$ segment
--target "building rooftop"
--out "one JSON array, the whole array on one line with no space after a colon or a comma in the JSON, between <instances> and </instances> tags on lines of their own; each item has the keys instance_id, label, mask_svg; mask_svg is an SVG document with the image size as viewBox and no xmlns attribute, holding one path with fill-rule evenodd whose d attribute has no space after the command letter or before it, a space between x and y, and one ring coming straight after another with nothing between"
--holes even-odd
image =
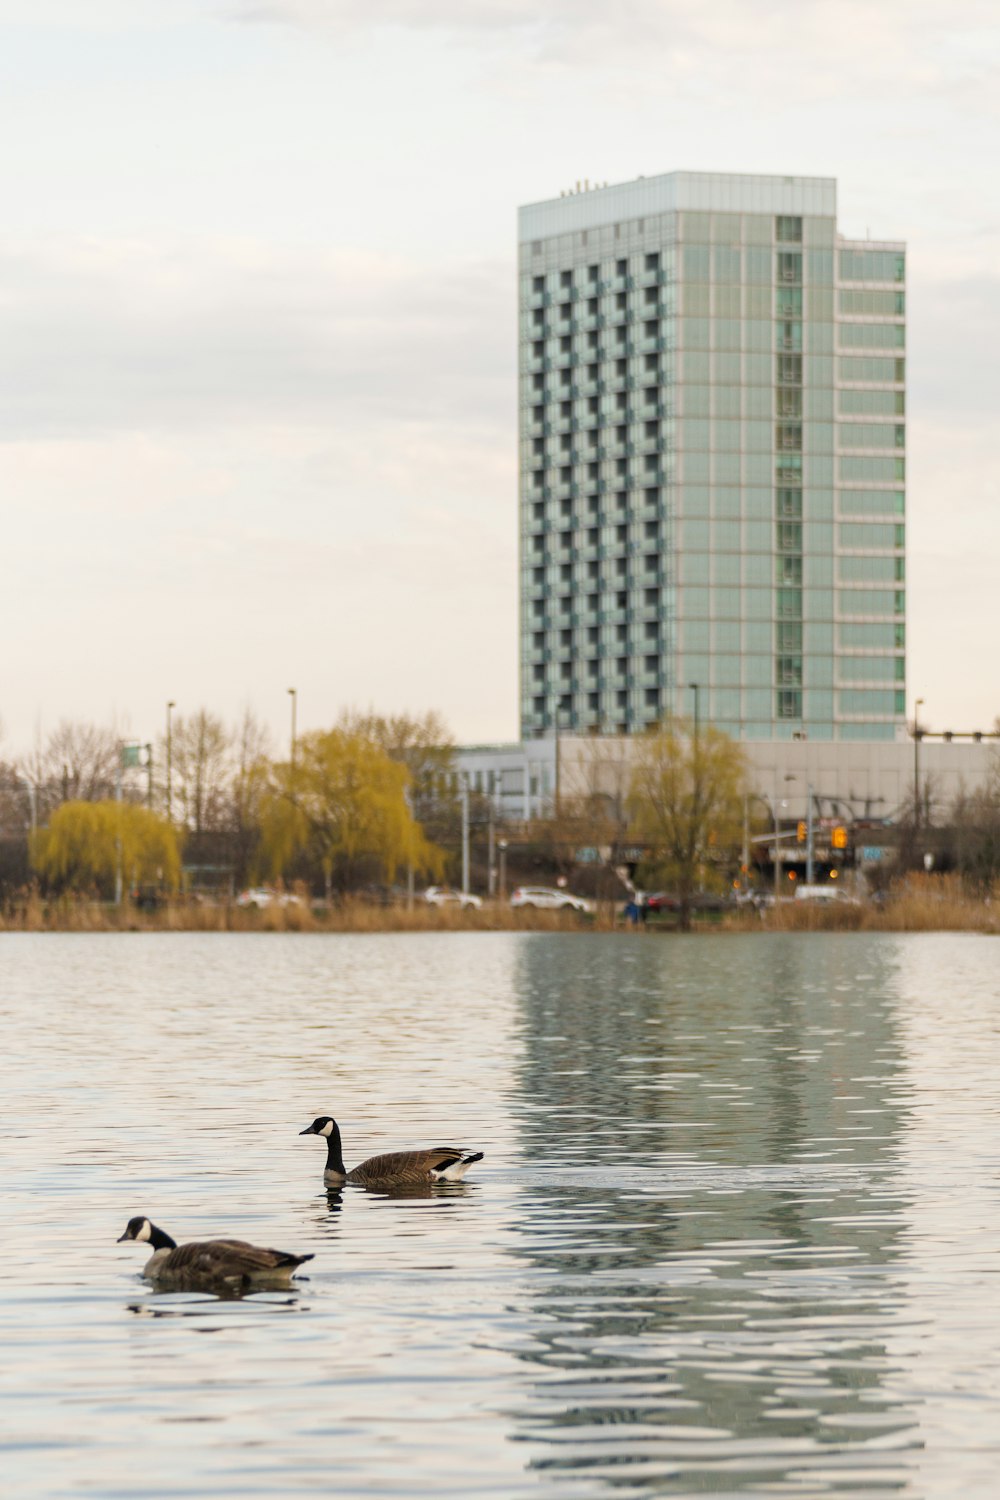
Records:
<instances>
[{"instance_id":1,"label":"building rooftop","mask_svg":"<svg viewBox=\"0 0 1000 1500\"><path fill-rule=\"evenodd\" d=\"M837 184L835 178L675 171L619 184L594 186L584 183L553 199L519 208L519 238L522 242L577 231L601 227L616 222L678 210L784 214L836 217Z\"/></svg>"}]
</instances>

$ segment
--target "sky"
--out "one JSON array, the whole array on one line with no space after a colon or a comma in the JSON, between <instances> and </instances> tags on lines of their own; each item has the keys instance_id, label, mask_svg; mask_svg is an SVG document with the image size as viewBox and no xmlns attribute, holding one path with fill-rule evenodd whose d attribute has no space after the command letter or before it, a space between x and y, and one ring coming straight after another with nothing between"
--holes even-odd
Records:
<instances>
[{"instance_id":1,"label":"sky","mask_svg":"<svg viewBox=\"0 0 1000 1500\"><path fill-rule=\"evenodd\" d=\"M996 642L1000 541L997 435L1000 406L1000 18L991 0L529 0L0 0L0 483L4 520L0 757L24 755L63 719L97 721L144 740L162 732L168 699L184 714L205 707L233 723L248 706L282 738L295 687L299 730L328 727L344 708L441 713L461 743L517 738L516 209L585 179L617 182L677 170L836 176L843 233L908 241L908 694L929 729L988 729L1000 711Z\"/></svg>"}]
</instances>

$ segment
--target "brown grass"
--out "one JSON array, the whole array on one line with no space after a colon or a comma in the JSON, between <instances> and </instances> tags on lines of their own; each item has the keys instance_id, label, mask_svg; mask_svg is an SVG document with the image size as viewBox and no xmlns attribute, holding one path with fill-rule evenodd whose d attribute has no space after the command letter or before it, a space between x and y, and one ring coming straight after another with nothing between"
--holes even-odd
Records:
<instances>
[{"instance_id":1,"label":"brown grass","mask_svg":"<svg viewBox=\"0 0 1000 1500\"><path fill-rule=\"evenodd\" d=\"M949 931L1000 932L1000 892L991 892L984 896L974 895L964 889L960 877L954 875L934 876L915 874L894 886L881 902L870 900L858 906L788 901L760 916L745 912L728 919L727 926L743 929L761 929L788 931L882 931L886 932Z\"/></svg>"},{"instance_id":2,"label":"brown grass","mask_svg":"<svg viewBox=\"0 0 1000 1500\"><path fill-rule=\"evenodd\" d=\"M140 909L126 901L121 906L72 896L46 900L35 891L25 891L10 899L0 910L0 932L168 932L172 931L237 932L438 932L530 930L539 931L609 930L616 924L613 909L608 905L592 918L569 912L512 909L504 902L485 903L480 910L467 911L451 908L437 908L416 900L411 909L403 905L383 906L358 898L346 898L327 909L302 902L285 905L275 903L259 911L238 907L233 903L171 901L152 911Z\"/></svg>"},{"instance_id":3,"label":"brown grass","mask_svg":"<svg viewBox=\"0 0 1000 1500\"><path fill-rule=\"evenodd\" d=\"M0 932L183 932L425 932L520 931L555 932L627 930L619 909L604 902L592 918L569 912L512 909L504 902L485 902L481 909L472 911L433 907L416 899L411 909L403 905L381 906L360 898L346 898L325 909L303 901L283 906L277 903L260 911L225 902L174 901L152 911L76 897L45 898L33 887L17 894L0 907ZM920 873L896 885L881 904L870 900L861 906L788 902L761 914L749 910L694 919L695 932L800 931L969 931L1000 934L1000 889L980 897L965 891L958 876L927 876ZM673 931L676 924L650 921L649 930Z\"/></svg>"}]
</instances>

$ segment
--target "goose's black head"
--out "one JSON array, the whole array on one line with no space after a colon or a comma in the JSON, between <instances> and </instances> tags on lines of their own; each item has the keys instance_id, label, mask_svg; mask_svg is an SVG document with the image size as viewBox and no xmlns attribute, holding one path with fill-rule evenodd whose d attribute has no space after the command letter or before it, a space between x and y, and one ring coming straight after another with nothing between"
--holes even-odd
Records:
<instances>
[{"instance_id":1,"label":"goose's black head","mask_svg":"<svg viewBox=\"0 0 1000 1500\"><path fill-rule=\"evenodd\" d=\"M120 1236L117 1242L134 1241L148 1242L152 1239L153 1227L149 1219L143 1216L136 1216L129 1220L124 1233Z\"/></svg>"},{"instance_id":2,"label":"goose's black head","mask_svg":"<svg viewBox=\"0 0 1000 1500\"><path fill-rule=\"evenodd\" d=\"M303 1135L312 1133L323 1136L329 1139L337 1129L336 1123L331 1117L324 1116L315 1118L312 1123L299 1133Z\"/></svg>"}]
</instances>

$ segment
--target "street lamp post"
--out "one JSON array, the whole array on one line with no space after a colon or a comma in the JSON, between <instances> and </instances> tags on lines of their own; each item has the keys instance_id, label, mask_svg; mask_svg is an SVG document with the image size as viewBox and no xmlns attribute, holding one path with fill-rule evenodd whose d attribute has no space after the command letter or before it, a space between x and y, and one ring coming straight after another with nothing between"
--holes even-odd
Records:
<instances>
[{"instance_id":1,"label":"street lamp post","mask_svg":"<svg viewBox=\"0 0 1000 1500\"><path fill-rule=\"evenodd\" d=\"M463 894L469 894L469 780L467 772L460 772L461 838L462 872L462 882L461 889Z\"/></svg>"},{"instance_id":2,"label":"street lamp post","mask_svg":"<svg viewBox=\"0 0 1000 1500\"><path fill-rule=\"evenodd\" d=\"M499 896L501 901L505 900L506 896L506 857L508 845L508 840L505 838L500 838L497 845L499 852Z\"/></svg>"},{"instance_id":3,"label":"street lamp post","mask_svg":"<svg viewBox=\"0 0 1000 1500\"><path fill-rule=\"evenodd\" d=\"M553 723L554 731L554 805L556 820L560 818L561 814L560 751L560 708L557 701L554 711Z\"/></svg>"},{"instance_id":4,"label":"street lamp post","mask_svg":"<svg viewBox=\"0 0 1000 1500\"><path fill-rule=\"evenodd\" d=\"M696 683L690 683L689 687L694 696L694 717L693 721L694 729L694 737L695 747L697 747L699 736L699 700L700 684Z\"/></svg>"},{"instance_id":5,"label":"street lamp post","mask_svg":"<svg viewBox=\"0 0 1000 1500\"><path fill-rule=\"evenodd\" d=\"M812 886L814 875L814 857L813 853L814 845L813 796L812 783L807 783L807 851L806 884Z\"/></svg>"},{"instance_id":6,"label":"street lamp post","mask_svg":"<svg viewBox=\"0 0 1000 1500\"><path fill-rule=\"evenodd\" d=\"M172 712L176 705L174 700L169 700L166 706L166 815L168 822L172 822L172 724L171 720Z\"/></svg>"},{"instance_id":7,"label":"street lamp post","mask_svg":"<svg viewBox=\"0 0 1000 1500\"><path fill-rule=\"evenodd\" d=\"M294 782L295 771L297 734L296 727L297 703L297 691L294 687L287 690L291 700L291 730L290 753L290 781Z\"/></svg>"},{"instance_id":8,"label":"street lamp post","mask_svg":"<svg viewBox=\"0 0 1000 1500\"><path fill-rule=\"evenodd\" d=\"M919 727L918 715L919 709L924 703L923 698L916 698L914 705L913 731L914 749L914 825L915 831L919 830L921 811L921 800L919 774L919 750L922 733Z\"/></svg>"}]
</instances>

